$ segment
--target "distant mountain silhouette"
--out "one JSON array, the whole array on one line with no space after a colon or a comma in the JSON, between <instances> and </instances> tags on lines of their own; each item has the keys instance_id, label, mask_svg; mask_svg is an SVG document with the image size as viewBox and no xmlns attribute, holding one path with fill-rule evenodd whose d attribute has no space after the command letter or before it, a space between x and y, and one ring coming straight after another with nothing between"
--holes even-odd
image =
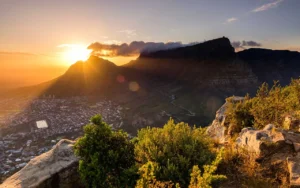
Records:
<instances>
[{"instance_id":1,"label":"distant mountain silhouette","mask_svg":"<svg viewBox=\"0 0 300 188\"><path fill-rule=\"evenodd\" d=\"M146 58L163 59L186 59L184 58L201 60L210 59L221 59L233 57L235 56L234 49L231 45L229 39L224 37L222 38L212 40L202 43L191 46L183 47L167 50L158 51L150 53L143 53L140 55L140 59Z\"/></svg>"},{"instance_id":2,"label":"distant mountain silhouette","mask_svg":"<svg viewBox=\"0 0 300 188\"><path fill-rule=\"evenodd\" d=\"M123 66L118 66L106 60L93 56L84 62L77 62L68 69L65 74L54 80L36 86L19 89L9 94L10 96L35 93L40 96L49 95L60 97L81 96L90 95L107 97L126 107L125 129L133 132L140 127L162 125L171 116L177 121L182 121L198 125L206 125L213 119L215 112L223 103L225 98L232 95L245 95L246 93L255 94L258 86L265 82L271 83L275 80L279 80L283 85L288 83L291 78L298 78L300 74L300 52L260 49L250 49L235 53L229 39L225 37L190 46L147 53L142 53L138 59ZM138 85L137 89L131 90L129 85L133 82Z\"/></svg>"},{"instance_id":3,"label":"distant mountain silhouette","mask_svg":"<svg viewBox=\"0 0 300 188\"><path fill-rule=\"evenodd\" d=\"M291 78L299 78L300 74L300 54L299 52L284 50L273 50L265 49L253 48L251 49L245 50L238 53L237 54L239 58L247 62L251 68L254 73L258 78L262 82L267 82L272 84L273 80L279 80L282 85L286 85L290 82Z\"/></svg>"}]
</instances>

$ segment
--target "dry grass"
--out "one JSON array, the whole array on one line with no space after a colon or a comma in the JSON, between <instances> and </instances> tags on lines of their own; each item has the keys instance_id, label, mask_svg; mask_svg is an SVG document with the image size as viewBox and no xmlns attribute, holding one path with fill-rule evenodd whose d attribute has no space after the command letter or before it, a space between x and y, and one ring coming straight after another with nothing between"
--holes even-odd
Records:
<instances>
[{"instance_id":1,"label":"dry grass","mask_svg":"<svg viewBox=\"0 0 300 188\"><path fill-rule=\"evenodd\" d=\"M285 170L283 164L273 164L267 161L260 163L256 161L256 155L241 149L237 150L234 143L231 143L226 146L226 149L223 157L223 161L220 165L217 173L226 175L228 179L226 183L218 187L235 187L239 188L243 187L248 188L258 188L287 187L288 183L288 178Z\"/></svg>"}]
</instances>

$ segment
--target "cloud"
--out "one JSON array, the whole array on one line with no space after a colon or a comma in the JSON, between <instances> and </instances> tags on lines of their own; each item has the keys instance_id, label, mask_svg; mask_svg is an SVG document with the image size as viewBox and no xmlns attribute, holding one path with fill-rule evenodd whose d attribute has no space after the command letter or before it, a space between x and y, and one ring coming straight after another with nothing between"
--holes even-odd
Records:
<instances>
[{"instance_id":1,"label":"cloud","mask_svg":"<svg viewBox=\"0 0 300 188\"><path fill-rule=\"evenodd\" d=\"M238 19L234 17L230 18L225 21L225 24L231 23L237 21Z\"/></svg>"},{"instance_id":2,"label":"cloud","mask_svg":"<svg viewBox=\"0 0 300 188\"><path fill-rule=\"evenodd\" d=\"M231 43L234 48L238 50L243 49L245 49L247 47L258 47L262 46L262 44L254 41L249 40L251 41L247 41L243 40L245 41L234 41Z\"/></svg>"},{"instance_id":3,"label":"cloud","mask_svg":"<svg viewBox=\"0 0 300 188\"><path fill-rule=\"evenodd\" d=\"M241 42L239 41L235 41L230 44L235 48L237 48L241 47Z\"/></svg>"},{"instance_id":4,"label":"cloud","mask_svg":"<svg viewBox=\"0 0 300 188\"><path fill-rule=\"evenodd\" d=\"M254 41L242 41L242 46L256 47L260 47L261 45L262 44Z\"/></svg>"},{"instance_id":5,"label":"cloud","mask_svg":"<svg viewBox=\"0 0 300 188\"><path fill-rule=\"evenodd\" d=\"M161 42L150 42L138 41L134 41L129 44L125 43L121 44L109 44L96 42L89 45L88 49L92 50L92 54L94 55L101 56L112 56L110 57L119 56L134 56L138 55L143 52L143 53L147 53L156 51L161 50L165 50L177 48L185 46L192 45L192 43L190 44L183 44L180 42L169 42L165 43Z\"/></svg>"},{"instance_id":6,"label":"cloud","mask_svg":"<svg viewBox=\"0 0 300 188\"><path fill-rule=\"evenodd\" d=\"M256 8L257 9L252 10L252 12L258 12L265 11L269 9L277 7L280 3L284 1L285 0L276 0L276 1L271 3L265 4L261 6Z\"/></svg>"},{"instance_id":7,"label":"cloud","mask_svg":"<svg viewBox=\"0 0 300 188\"><path fill-rule=\"evenodd\" d=\"M117 32L124 33L126 34L128 38L130 38L137 35L136 30L132 30L126 29L128 30L122 30Z\"/></svg>"}]
</instances>

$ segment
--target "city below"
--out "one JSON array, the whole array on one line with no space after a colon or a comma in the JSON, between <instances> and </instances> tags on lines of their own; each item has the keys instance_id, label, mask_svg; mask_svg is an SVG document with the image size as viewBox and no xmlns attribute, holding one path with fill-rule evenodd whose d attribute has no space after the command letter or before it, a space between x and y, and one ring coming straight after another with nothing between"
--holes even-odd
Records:
<instances>
[{"instance_id":1,"label":"city below","mask_svg":"<svg viewBox=\"0 0 300 188\"><path fill-rule=\"evenodd\" d=\"M115 129L123 127L122 115L123 108L109 100L104 99L92 102L88 102L88 97L77 97L65 99L57 99L53 96L49 96L38 99L29 99L25 98L16 100L14 99L8 99L0 101L0 105L6 108L5 113L0 114L0 163L4 165L0 165L0 179L8 176L22 168L33 158L51 149L59 140L64 138L71 139L75 139L83 134L82 127L89 122L90 117L96 114L101 114L104 121L106 122Z\"/></svg>"}]
</instances>

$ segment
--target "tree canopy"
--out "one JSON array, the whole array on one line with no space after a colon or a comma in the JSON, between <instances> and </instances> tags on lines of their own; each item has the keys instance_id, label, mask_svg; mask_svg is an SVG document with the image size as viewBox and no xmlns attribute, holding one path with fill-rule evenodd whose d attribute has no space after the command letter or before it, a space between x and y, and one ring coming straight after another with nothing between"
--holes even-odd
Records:
<instances>
[{"instance_id":1,"label":"tree canopy","mask_svg":"<svg viewBox=\"0 0 300 188\"><path fill-rule=\"evenodd\" d=\"M127 185L131 183L129 182L132 168L135 163L134 156L134 144L128 139L128 135L122 131L113 131L102 119L100 115L97 115L91 118L91 123L84 127L84 136L78 139L75 145L75 154L80 157L79 166L79 172L83 180L87 187L122 187L122 185Z\"/></svg>"}]
</instances>

